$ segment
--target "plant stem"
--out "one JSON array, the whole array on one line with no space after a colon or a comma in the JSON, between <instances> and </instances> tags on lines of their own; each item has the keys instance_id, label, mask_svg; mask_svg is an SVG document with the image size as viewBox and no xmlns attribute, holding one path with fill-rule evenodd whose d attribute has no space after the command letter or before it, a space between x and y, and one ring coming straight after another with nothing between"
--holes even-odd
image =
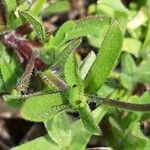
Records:
<instances>
[{"instance_id":1,"label":"plant stem","mask_svg":"<svg viewBox=\"0 0 150 150\"><path fill-rule=\"evenodd\" d=\"M128 110L137 111L146 111L146 112L150 111L150 106L149 102L148 104L138 104L126 102L114 100L112 99L99 97L99 96L92 95L88 95L89 99L90 97L90 102L95 102L97 104L102 104L115 107Z\"/></svg>"}]
</instances>

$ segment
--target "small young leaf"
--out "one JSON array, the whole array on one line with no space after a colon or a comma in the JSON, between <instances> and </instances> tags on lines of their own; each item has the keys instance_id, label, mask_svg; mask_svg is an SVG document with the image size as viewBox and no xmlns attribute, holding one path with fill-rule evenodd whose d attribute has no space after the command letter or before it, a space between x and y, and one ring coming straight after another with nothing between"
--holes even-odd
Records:
<instances>
[{"instance_id":1,"label":"small young leaf","mask_svg":"<svg viewBox=\"0 0 150 150\"><path fill-rule=\"evenodd\" d=\"M95 51L91 51L87 56L84 61L81 67L80 71L81 79L84 80L86 76L88 73L88 72L90 69L96 58L96 56L94 52Z\"/></svg>"},{"instance_id":2,"label":"small young leaf","mask_svg":"<svg viewBox=\"0 0 150 150\"><path fill-rule=\"evenodd\" d=\"M81 43L82 41L80 38L79 39L75 39L69 42L65 47L64 49L63 47L63 51L58 55L57 61L56 59L56 64L60 64L58 65L64 66L66 61L69 56L71 52L75 51Z\"/></svg>"},{"instance_id":3,"label":"small young leaf","mask_svg":"<svg viewBox=\"0 0 150 150\"><path fill-rule=\"evenodd\" d=\"M67 60L66 65L65 63L65 67L64 70L65 68L64 74L65 72L65 78L67 83L70 87L70 95L69 99L70 103L72 106L77 108L80 107L78 103L78 100L79 102L80 98L78 98L83 96L84 98L84 90L83 83L80 78L79 75L78 70L78 66L75 54L73 53L72 52Z\"/></svg>"},{"instance_id":4,"label":"small young leaf","mask_svg":"<svg viewBox=\"0 0 150 150\"><path fill-rule=\"evenodd\" d=\"M130 54L126 53L124 55L123 53L122 60L123 58L122 63L122 72L123 72L129 75L133 75L136 69L136 65L134 60Z\"/></svg>"},{"instance_id":5,"label":"small young leaf","mask_svg":"<svg viewBox=\"0 0 150 150\"><path fill-rule=\"evenodd\" d=\"M66 81L69 86L72 87L75 85L77 85L80 89L81 87L80 91L83 87L83 84L79 76L78 68L77 59L75 54L74 52L70 54L69 58L68 58L66 63L65 66L64 70L65 76Z\"/></svg>"},{"instance_id":6,"label":"small young leaf","mask_svg":"<svg viewBox=\"0 0 150 150\"><path fill-rule=\"evenodd\" d=\"M98 134L100 131L97 125L94 120L93 116L92 116L89 108L87 104L86 103L86 98L84 96L84 89L83 84L79 76L78 71L77 61L74 54L72 53L69 57L65 65L65 75L66 81L71 88L70 87L69 96L69 101L72 106L79 112L81 118L86 129L95 134Z\"/></svg>"},{"instance_id":7,"label":"small young leaf","mask_svg":"<svg viewBox=\"0 0 150 150\"><path fill-rule=\"evenodd\" d=\"M119 56L121 49L123 41L123 36L121 31L116 21L114 21L107 32L103 41L100 49L97 55L97 57L90 70L86 78L85 79L85 85L86 91L93 94L97 92L105 81L108 76L110 72L113 68Z\"/></svg>"},{"instance_id":8,"label":"small young leaf","mask_svg":"<svg viewBox=\"0 0 150 150\"><path fill-rule=\"evenodd\" d=\"M27 98L22 107L21 112L22 117L28 120L34 121L38 121L38 122L42 121L46 121L50 119L56 115L58 113L59 113L64 110L68 108L68 102L66 98L62 96L65 96L59 93L55 93L53 94L48 94L36 96L31 97Z\"/></svg>"},{"instance_id":9,"label":"small young leaf","mask_svg":"<svg viewBox=\"0 0 150 150\"><path fill-rule=\"evenodd\" d=\"M43 72L42 73L43 76L47 78L44 78L47 80L44 80L48 83L47 84L51 83L49 84L51 85L47 85L54 89L66 90L67 86L65 83L66 82L63 82L60 78L56 77L58 76L54 74L51 70L48 69Z\"/></svg>"},{"instance_id":10,"label":"small young leaf","mask_svg":"<svg viewBox=\"0 0 150 150\"><path fill-rule=\"evenodd\" d=\"M137 68L134 74L134 80L141 83L150 83L150 69L149 68L150 64L150 60L149 59L145 59L147 60L142 61L138 67Z\"/></svg>"},{"instance_id":11,"label":"small young leaf","mask_svg":"<svg viewBox=\"0 0 150 150\"><path fill-rule=\"evenodd\" d=\"M122 55L122 72L120 77L122 85L127 89L130 91L133 89L135 82L134 78L134 74L136 69L136 65L134 61L134 60L130 54L126 53Z\"/></svg>"},{"instance_id":12,"label":"small young leaf","mask_svg":"<svg viewBox=\"0 0 150 150\"><path fill-rule=\"evenodd\" d=\"M32 24L34 29L35 29L35 31L37 34L42 43L44 43L46 37L45 32L44 26L43 25L39 19L40 18L35 17L37 16L32 15L32 13L28 11L29 12L25 11L20 11L19 13L21 17L25 19L26 21L31 23Z\"/></svg>"},{"instance_id":13,"label":"small young leaf","mask_svg":"<svg viewBox=\"0 0 150 150\"><path fill-rule=\"evenodd\" d=\"M123 45L122 50L129 53L133 54L135 57L139 57L139 53L141 48L142 42L139 40L131 38L125 38L123 42Z\"/></svg>"}]
</instances>

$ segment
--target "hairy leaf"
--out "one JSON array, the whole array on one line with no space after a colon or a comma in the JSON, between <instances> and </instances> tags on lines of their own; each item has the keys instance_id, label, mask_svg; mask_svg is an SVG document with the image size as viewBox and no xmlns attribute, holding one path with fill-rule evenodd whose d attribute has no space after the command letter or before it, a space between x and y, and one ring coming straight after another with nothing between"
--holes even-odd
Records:
<instances>
[{"instance_id":1,"label":"hairy leaf","mask_svg":"<svg viewBox=\"0 0 150 150\"><path fill-rule=\"evenodd\" d=\"M58 64L62 66L64 66L67 59L71 53L72 52L76 50L80 45L82 41L80 38L79 39L75 39L71 41L67 44L66 45L58 56L57 61L56 59L56 64Z\"/></svg>"},{"instance_id":2,"label":"hairy leaf","mask_svg":"<svg viewBox=\"0 0 150 150\"><path fill-rule=\"evenodd\" d=\"M100 30L105 27L110 25L111 21L111 19L107 17L91 17L87 18L84 19L80 20L79 20L75 22L75 28L66 33L65 41L69 41L68 40L80 37L89 35L89 34L93 35L91 34L96 34Z\"/></svg>"},{"instance_id":3,"label":"hairy leaf","mask_svg":"<svg viewBox=\"0 0 150 150\"><path fill-rule=\"evenodd\" d=\"M40 18L35 17L37 16L32 15L32 13L28 11L20 11L20 16L24 18L27 22L29 22L34 26L32 27L36 30L35 31L37 34L42 43L44 43L46 37L45 32L45 31L44 27L42 23L39 19Z\"/></svg>"},{"instance_id":4,"label":"hairy leaf","mask_svg":"<svg viewBox=\"0 0 150 150\"><path fill-rule=\"evenodd\" d=\"M67 100L62 94L58 93L53 93L55 94L48 94L36 96L31 97L27 98L23 105L21 109L21 113L22 117L28 120L34 121L38 121L38 122L42 121L46 121L50 119L56 115L58 113L68 108L68 104Z\"/></svg>"},{"instance_id":5,"label":"hairy leaf","mask_svg":"<svg viewBox=\"0 0 150 150\"><path fill-rule=\"evenodd\" d=\"M83 107L84 108L79 108L78 111L85 127L87 130L93 134L95 134L99 135L101 132L98 126L93 117L91 112L90 111L88 104L87 106Z\"/></svg>"},{"instance_id":6,"label":"hairy leaf","mask_svg":"<svg viewBox=\"0 0 150 150\"><path fill-rule=\"evenodd\" d=\"M119 56L121 49L123 41L123 36L121 31L116 21L114 21L107 32L97 55L96 59L93 64L86 78L85 79L85 85L86 91L93 94L97 92L105 81L106 81L106 79L113 68Z\"/></svg>"}]
</instances>

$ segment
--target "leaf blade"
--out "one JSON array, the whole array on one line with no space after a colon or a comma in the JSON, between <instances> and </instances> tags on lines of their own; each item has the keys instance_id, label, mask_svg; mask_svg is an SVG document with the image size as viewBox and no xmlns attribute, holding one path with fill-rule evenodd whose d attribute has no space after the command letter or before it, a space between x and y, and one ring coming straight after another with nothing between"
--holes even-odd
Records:
<instances>
[{"instance_id":1,"label":"leaf blade","mask_svg":"<svg viewBox=\"0 0 150 150\"><path fill-rule=\"evenodd\" d=\"M107 32L103 41L100 49L97 55L97 57L90 70L86 78L85 79L85 88L89 93L93 94L97 92L105 81L115 64L117 59L119 56L121 49L123 41L123 36L121 31L116 21L114 21ZM94 86L91 86L92 85Z\"/></svg>"}]
</instances>

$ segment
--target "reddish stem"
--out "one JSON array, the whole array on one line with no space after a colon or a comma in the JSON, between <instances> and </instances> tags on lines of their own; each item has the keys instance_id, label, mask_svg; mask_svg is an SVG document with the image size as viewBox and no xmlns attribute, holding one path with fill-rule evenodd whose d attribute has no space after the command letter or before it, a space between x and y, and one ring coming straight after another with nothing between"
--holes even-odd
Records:
<instances>
[{"instance_id":1,"label":"reddish stem","mask_svg":"<svg viewBox=\"0 0 150 150\"><path fill-rule=\"evenodd\" d=\"M0 40L4 43L6 47L11 48L13 49L19 58L20 62L23 63L24 61L28 61L31 56L32 52L36 53L36 52L41 46L39 42L37 41L32 41L25 38L22 36L31 32L32 32L32 26L29 24L25 24L19 27L15 30L8 32L7 32L2 35L1 34ZM35 60L34 65L37 70L42 70L46 68L48 66L41 59L37 57Z\"/></svg>"}]
</instances>

